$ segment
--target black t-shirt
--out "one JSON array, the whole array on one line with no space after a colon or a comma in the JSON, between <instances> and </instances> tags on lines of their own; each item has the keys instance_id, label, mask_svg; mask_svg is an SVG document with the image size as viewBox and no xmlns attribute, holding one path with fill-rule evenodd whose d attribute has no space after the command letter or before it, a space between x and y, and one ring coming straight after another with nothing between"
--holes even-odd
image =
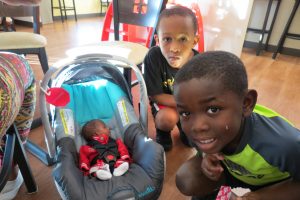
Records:
<instances>
[{"instance_id":1,"label":"black t-shirt","mask_svg":"<svg viewBox=\"0 0 300 200\"><path fill-rule=\"evenodd\" d=\"M156 46L150 49L146 56L144 60L144 69L145 73L144 75L147 88L148 95L151 96L160 94L164 93L165 94L173 94L173 88L174 78L176 74L179 69L171 67L163 55L161 51L160 47ZM193 49L194 55L198 54L198 52L197 51Z\"/></svg>"}]
</instances>

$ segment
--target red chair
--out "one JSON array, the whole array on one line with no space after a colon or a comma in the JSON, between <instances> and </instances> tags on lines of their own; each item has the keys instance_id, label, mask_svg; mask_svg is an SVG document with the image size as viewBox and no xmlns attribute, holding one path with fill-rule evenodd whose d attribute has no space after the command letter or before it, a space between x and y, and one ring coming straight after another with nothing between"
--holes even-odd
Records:
<instances>
[{"instance_id":1,"label":"red chair","mask_svg":"<svg viewBox=\"0 0 300 200\"><path fill-rule=\"evenodd\" d=\"M154 31L163 2L163 0L148 1L140 0L114 0L109 6L105 16L102 32L101 41L108 41L113 32L115 36L115 40L129 41L132 42L141 43L147 47L151 46L154 34ZM110 28L112 24L114 24L114 28ZM114 23L111 21L114 20ZM116 11L113 10L116 9Z\"/></svg>"},{"instance_id":2,"label":"red chair","mask_svg":"<svg viewBox=\"0 0 300 200\"><path fill-rule=\"evenodd\" d=\"M198 45L198 51L200 52L204 52L204 35L203 24L201 12L199 7L197 3L192 3L191 6L191 8L195 13L198 23L198 34L199 38Z\"/></svg>"}]
</instances>

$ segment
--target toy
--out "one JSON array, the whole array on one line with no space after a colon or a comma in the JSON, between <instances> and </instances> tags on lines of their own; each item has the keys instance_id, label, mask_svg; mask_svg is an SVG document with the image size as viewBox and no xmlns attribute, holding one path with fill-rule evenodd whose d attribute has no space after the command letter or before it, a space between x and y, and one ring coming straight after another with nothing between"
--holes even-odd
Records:
<instances>
[{"instance_id":1,"label":"toy","mask_svg":"<svg viewBox=\"0 0 300 200\"><path fill-rule=\"evenodd\" d=\"M127 148L120 138L115 140L110 137L110 131L103 121L97 119L87 122L83 127L81 133L84 138L87 142L87 144L81 146L79 151L80 157L79 162L80 169L87 175L89 174L96 177L101 180L108 180L112 178L112 175L116 176L120 176L124 174L129 168L129 164L131 161Z\"/></svg>"}]
</instances>

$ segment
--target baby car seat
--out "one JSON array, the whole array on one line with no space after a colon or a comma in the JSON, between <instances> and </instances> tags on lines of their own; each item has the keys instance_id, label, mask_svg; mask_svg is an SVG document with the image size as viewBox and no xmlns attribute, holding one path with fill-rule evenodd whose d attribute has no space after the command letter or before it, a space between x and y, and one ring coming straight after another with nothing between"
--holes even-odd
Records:
<instances>
[{"instance_id":1,"label":"baby car seat","mask_svg":"<svg viewBox=\"0 0 300 200\"><path fill-rule=\"evenodd\" d=\"M40 103L42 119L44 125L48 150L51 157L55 158L56 165L53 171L53 178L62 199L83 200L108 199L114 200L117 199L157 199L161 192L164 178L165 168L165 155L162 147L147 137L147 93L143 78L141 73L135 65L120 57L97 54L93 55L89 54L72 59L65 59L55 64L53 68L46 73L41 85L42 88L52 87L60 87L65 89L69 93L70 101L66 106L56 106L50 105L45 101L47 93L41 92L40 97ZM128 171L123 176L115 177L106 181L102 181L94 177L84 176L78 165L78 151L80 146L86 143L80 135L81 127L88 121L94 119L101 119L111 128L111 136L115 138L121 138L127 147L131 155L133 160ZM140 85L140 112L138 118L133 106L132 98L130 90L121 72L124 67L131 67L135 73Z\"/></svg>"}]
</instances>

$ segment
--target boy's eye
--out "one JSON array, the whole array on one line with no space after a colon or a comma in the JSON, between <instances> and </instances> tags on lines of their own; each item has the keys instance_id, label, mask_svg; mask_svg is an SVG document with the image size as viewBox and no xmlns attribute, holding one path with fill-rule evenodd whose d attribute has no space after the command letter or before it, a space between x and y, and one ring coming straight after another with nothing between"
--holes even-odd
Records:
<instances>
[{"instance_id":1,"label":"boy's eye","mask_svg":"<svg viewBox=\"0 0 300 200\"><path fill-rule=\"evenodd\" d=\"M170 42L172 39L169 37L165 37L164 39L163 37L163 42Z\"/></svg>"},{"instance_id":2,"label":"boy's eye","mask_svg":"<svg viewBox=\"0 0 300 200\"><path fill-rule=\"evenodd\" d=\"M186 118L190 116L190 112L181 112L179 113L181 117Z\"/></svg>"},{"instance_id":3,"label":"boy's eye","mask_svg":"<svg viewBox=\"0 0 300 200\"><path fill-rule=\"evenodd\" d=\"M216 107L212 107L214 106L210 107L209 107L207 111L209 114L215 114L219 112L220 110L220 108Z\"/></svg>"},{"instance_id":4,"label":"boy's eye","mask_svg":"<svg viewBox=\"0 0 300 200\"><path fill-rule=\"evenodd\" d=\"M181 37L180 40L181 42L185 42L189 40L185 37Z\"/></svg>"}]
</instances>

